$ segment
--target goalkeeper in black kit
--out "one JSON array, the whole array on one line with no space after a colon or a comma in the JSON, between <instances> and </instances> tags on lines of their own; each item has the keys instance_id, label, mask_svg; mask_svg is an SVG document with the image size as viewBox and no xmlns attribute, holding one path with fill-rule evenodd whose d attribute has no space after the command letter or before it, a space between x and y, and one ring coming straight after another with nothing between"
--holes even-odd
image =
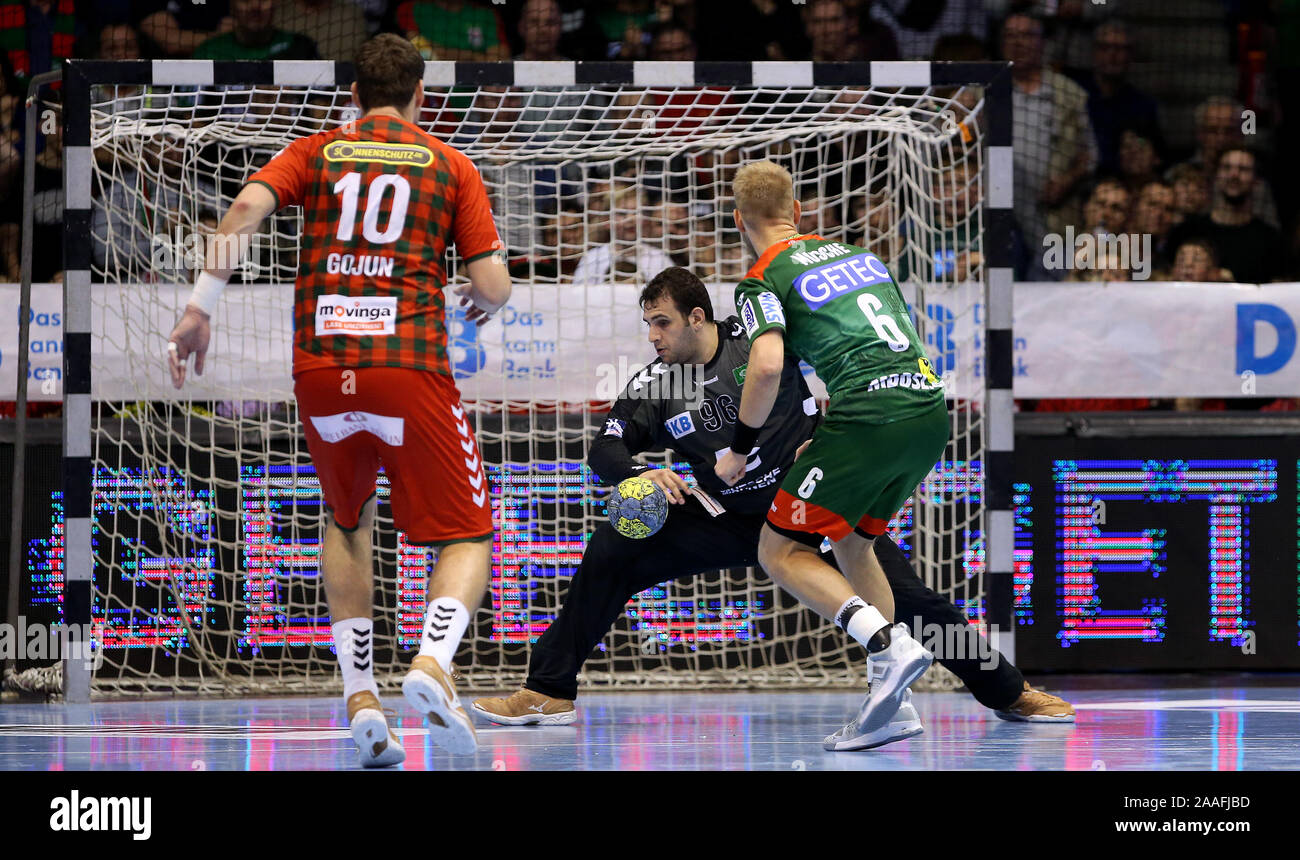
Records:
<instances>
[{"instance_id":1,"label":"goalkeeper in black kit","mask_svg":"<svg viewBox=\"0 0 1300 860\"><path fill-rule=\"evenodd\" d=\"M658 358L628 383L589 448L588 463L604 483L614 484L637 474L662 487L672 506L664 526L651 537L637 541L620 536L607 521L595 528L557 617L534 646L524 687L507 697L476 699L473 710L494 723L509 725L563 725L576 720L577 676L584 662L614 624L632 596L668 579L683 579L714 570L758 565L758 537L780 482L821 419L795 357L786 360L776 403L749 457L744 479L729 487L714 474L714 465L731 444L749 352L749 340L738 318L714 321L711 301L703 283L685 268L664 269L641 293L640 302ZM1071 706L1059 698L1029 689L1018 669L983 642L955 605L922 584L899 548L886 535L876 539L876 552L895 597L895 617L919 623L922 630L950 630L943 643L965 636L949 654L934 655L961 679L978 701L1008 719L1061 721L1075 718ZM698 486L693 487L669 469L656 469L634 460L633 455L662 445L691 464ZM885 743L918 734L922 725L909 702L894 717Z\"/></svg>"}]
</instances>

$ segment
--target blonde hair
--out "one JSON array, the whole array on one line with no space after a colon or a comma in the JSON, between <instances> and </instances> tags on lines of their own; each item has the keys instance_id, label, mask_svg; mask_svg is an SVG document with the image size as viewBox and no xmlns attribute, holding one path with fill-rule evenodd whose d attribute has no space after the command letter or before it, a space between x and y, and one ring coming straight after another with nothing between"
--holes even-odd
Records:
<instances>
[{"instance_id":1,"label":"blonde hair","mask_svg":"<svg viewBox=\"0 0 1300 860\"><path fill-rule=\"evenodd\" d=\"M769 160L764 160L744 165L738 170L732 184L735 205L744 219L758 221L765 220L790 219L794 218L794 193L792 177L787 169Z\"/></svg>"}]
</instances>

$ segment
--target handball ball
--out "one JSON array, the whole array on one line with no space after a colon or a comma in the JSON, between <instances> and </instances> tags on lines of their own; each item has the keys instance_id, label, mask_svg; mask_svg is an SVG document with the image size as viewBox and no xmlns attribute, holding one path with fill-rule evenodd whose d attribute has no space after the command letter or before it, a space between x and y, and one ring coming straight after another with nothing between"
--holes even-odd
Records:
<instances>
[{"instance_id":1,"label":"handball ball","mask_svg":"<svg viewBox=\"0 0 1300 860\"><path fill-rule=\"evenodd\" d=\"M643 539L655 534L663 525L668 514L668 501L662 489L654 483L642 477L630 477L619 483L609 497L607 508L610 522L618 533L628 538Z\"/></svg>"}]
</instances>

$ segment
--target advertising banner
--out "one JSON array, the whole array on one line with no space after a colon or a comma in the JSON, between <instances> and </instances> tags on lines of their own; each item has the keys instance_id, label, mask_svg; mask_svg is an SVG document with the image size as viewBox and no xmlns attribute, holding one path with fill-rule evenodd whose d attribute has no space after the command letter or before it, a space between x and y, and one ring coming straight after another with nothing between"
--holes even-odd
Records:
<instances>
[{"instance_id":1,"label":"advertising banner","mask_svg":"<svg viewBox=\"0 0 1300 860\"><path fill-rule=\"evenodd\" d=\"M1024 283L1015 285L1014 391L1017 398L1300 396L1300 359L1296 355L1300 284ZM653 359L635 285L516 285L510 303L482 328L467 323L453 295L448 313L449 348L455 374L465 399L583 402L613 400L627 380ZM183 392L172 389L166 371L166 338L189 293L189 285L96 285L93 289L93 395L101 400L222 399L275 400L290 398L291 289L286 286L230 285L213 322L213 337L204 377L189 379ZM955 395L965 397L978 393L983 374L983 306L977 283L927 287L923 317L917 320L933 365ZM62 286L34 284L30 342L29 399L55 401L62 399ZM18 286L0 285L0 369L0 400L15 398ZM733 284L710 285L716 318L734 315ZM916 317L915 290L904 285ZM816 395L825 390L809 373Z\"/></svg>"}]
</instances>

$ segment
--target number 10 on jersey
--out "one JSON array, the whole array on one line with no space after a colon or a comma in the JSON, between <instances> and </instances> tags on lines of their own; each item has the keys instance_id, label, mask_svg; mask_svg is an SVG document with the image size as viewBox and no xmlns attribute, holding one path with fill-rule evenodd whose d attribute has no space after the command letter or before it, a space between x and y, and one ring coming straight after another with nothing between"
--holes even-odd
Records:
<instances>
[{"instance_id":1,"label":"number 10 on jersey","mask_svg":"<svg viewBox=\"0 0 1300 860\"><path fill-rule=\"evenodd\" d=\"M400 174L383 174L376 177L368 186L362 225L362 235L366 241L376 244L388 244L396 241L402 233L410 197L410 186L406 177ZM351 241L355 231L355 225L362 178L360 173L350 171L333 185L333 192L342 196L341 208L336 238L340 241ZM380 208L390 187L394 190L391 210L386 227L381 231L378 226Z\"/></svg>"}]
</instances>

